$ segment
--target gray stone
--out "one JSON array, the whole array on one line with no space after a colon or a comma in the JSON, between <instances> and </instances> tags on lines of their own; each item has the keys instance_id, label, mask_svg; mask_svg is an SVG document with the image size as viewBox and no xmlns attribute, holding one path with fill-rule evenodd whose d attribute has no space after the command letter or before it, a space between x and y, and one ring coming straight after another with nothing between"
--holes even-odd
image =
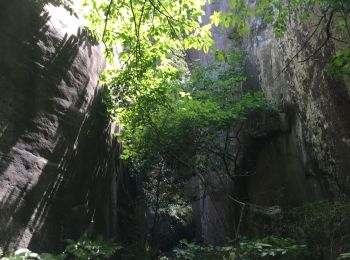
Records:
<instances>
[{"instance_id":1,"label":"gray stone","mask_svg":"<svg viewBox=\"0 0 350 260\"><path fill-rule=\"evenodd\" d=\"M260 197L261 192L275 191L279 189L284 189L282 193L289 202L300 203L307 201L345 194L350 194L347 181L350 164L349 157L350 149L342 140L347 139L350 132L350 118L347 114L350 108L350 101L346 86L344 81L334 79L325 73L325 65L331 60L337 48L331 41L314 57L308 58L326 38L325 29L326 23L322 23L318 32L305 44L308 37L309 25L318 23L319 18L315 16L305 23L300 22L296 14L292 14L287 31L282 39L275 39L272 33L272 28L263 23L257 18L252 18L250 22L251 32L249 36L245 38L243 45L247 53L248 84L262 88L269 100L274 103L287 113L290 119L290 132L274 138L261 153L258 160L257 173L251 180L250 193L255 193L253 203L263 202L273 206L273 194L268 195L271 199ZM262 36L262 40L257 40L257 36Z\"/></svg>"},{"instance_id":2,"label":"gray stone","mask_svg":"<svg viewBox=\"0 0 350 260\"><path fill-rule=\"evenodd\" d=\"M80 21L61 6L46 5L44 9L33 1L15 0L0 2L0 176L0 246L7 250L22 247L28 247L33 250L55 250L63 248L63 239L70 238L75 239L84 234L95 230L106 235L112 235L116 228L115 198L109 195L116 191L115 144L112 126L104 113L105 109L102 103L98 78L105 65L100 46L89 39Z\"/></svg>"},{"instance_id":3,"label":"gray stone","mask_svg":"<svg viewBox=\"0 0 350 260\"><path fill-rule=\"evenodd\" d=\"M348 114L350 110L349 83L344 80L335 80L325 73L324 68L339 47L330 41L315 57L307 59L325 38L325 31L326 22L322 23L318 33L305 45L309 25L317 23L319 18L315 16L306 23L299 22L296 15L292 13L285 37L277 40L272 33L272 28L257 18L250 18L249 22L251 30L250 34L240 43L232 43L229 35L232 30L213 29L213 37L219 49L227 49L236 44L240 44L247 54L246 67L248 78L245 84L246 89L262 89L268 99L283 111L277 124L270 126L266 125L266 129L272 133L264 139L247 140L252 146L243 159L250 168L250 176L238 184L244 200L250 203L267 206L280 205L289 207L311 201L350 194L349 176L350 162L349 158L350 150L350 118ZM230 234L227 228L232 222L233 217L229 205L220 198L211 195L209 199L203 198L194 203L194 215L199 237L206 242L213 243ZM228 11L228 1L214 1L205 8L205 22L215 10ZM198 52L190 52L189 56L194 60L200 60L202 65L206 65L214 60L212 56ZM221 218L222 224L216 220Z\"/></svg>"}]
</instances>

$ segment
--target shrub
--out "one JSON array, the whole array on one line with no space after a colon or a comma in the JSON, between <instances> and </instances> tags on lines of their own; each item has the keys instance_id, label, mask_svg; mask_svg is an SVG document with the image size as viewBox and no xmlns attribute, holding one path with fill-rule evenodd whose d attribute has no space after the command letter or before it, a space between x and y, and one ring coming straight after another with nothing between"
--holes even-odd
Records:
<instances>
[{"instance_id":1,"label":"shrub","mask_svg":"<svg viewBox=\"0 0 350 260\"><path fill-rule=\"evenodd\" d=\"M309 254L305 245L299 245L295 240L287 238L283 238L275 236L269 236L262 239L243 241L236 245L219 246L207 245L200 245L183 241L179 248L174 249L175 259L184 260L194 260L198 259L211 260L224 260L239 259L243 260L266 259L283 259L290 260L294 259L297 260L302 259Z\"/></svg>"}]
</instances>

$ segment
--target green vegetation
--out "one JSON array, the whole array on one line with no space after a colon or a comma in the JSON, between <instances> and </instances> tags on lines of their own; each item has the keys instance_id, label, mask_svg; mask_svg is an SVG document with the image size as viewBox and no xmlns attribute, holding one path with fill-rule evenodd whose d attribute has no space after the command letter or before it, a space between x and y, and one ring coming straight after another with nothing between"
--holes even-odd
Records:
<instances>
[{"instance_id":1,"label":"green vegetation","mask_svg":"<svg viewBox=\"0 0 350 260\"><path fill-rule=\"evenodd\" d=\"M314 258L309 259L319 259L321 251L322 253L329 254L332 259L337 255L337 251L346 252L350 250L349 245L350 237L349 233L350 221L350 206L349 202L340 202L321 201L303 205L302 207L295 208L291 210L285 215L284 220L283 233L288 235L296 239L305 241Z\"/></svg>"},{"instance_id":2,"label":"green vegetation","mask_svg":"<svg viewBox=\"0 0 350 260\"><path fill-rule=\"evenodd\" d=\"M64 260L68 259L85 260L89 260L108 259L112 256L117 252L123 248L119 245L105 240L100 237L98 237L93 241L86 239L82 239L78 241L69 240L65 241L68 243L63 253L59 255L55 255L46 253L38 254L31 251L27 249L19 249L11 253L7 256L3 256L0 260L34 260L38 259L45 260ZM0 257L3 255L0 251Z\"/></svg>"},{"instance_id":3,"label":"green vegetation","mask_svg":"<svg viewBox=\"0 0 350 260\"><path fill-rule=\"evenodd\" d=\"M256 15L272 26L276 38L283 37L287 31L291 18L306 22L320 12L314 30L309 32L303 49L317 33L325 38L303 62L317 55L331 40L341 48L325 68L329 74L340 78L350 74L350 27L349 22L350 4L348 0L289 0L266 0L257 1L256 6L248 6L245 0L233 0L229 2L230 11L226 13L214 12L208 25L202 23L204 0L127 0L85 0L85 10L91 36L103 43L109 65L102 75L101 83L105 85L105 101L113 121L124 127L119 139L123 142L123 158L130 161L133 176L143 188L147 203L154 213L149 242L150 251L157 250L155 240L162 214L167 214L185 226L191 222L191 196L201 191L188 191L183 188L194 176L200 180L200 188L210 191L219 185L223 187L251 174L241 168L240 161L244 147L242 137L256 138L268 136L270 130L264 126L278 117L278 110L264 98L263 93L245 91L244 53L237 49L225 51L215 49L210 30L213 26L233 27L240 38L249 32L247 19ZM183 241L181 246L173 251L177 259L301 259L307 256L316 259L325 247L325 238L331 238L327 243L331 256L339 256L334 252L336 242L344 253L349 251L345 244L349 241L348 235L341 230L348 218L346 207L327 203L311 204L288 212L283 219L284 225L273 231L273 235L260 239L252 235L248 241L240 238L240 225L245 212L245 204L234 197L230 186L225 195L233 203L239 206L240 217L237 221L234 242L226 246L200 245ZM117 245L101 240L85 240L77 242L71 241L60 256L41 254L42 259L106 259L122 248ZM188 60L186 52L191 49L202 50L213 55L217 61L204 68ZM37 257L34 253L26 250L13 253L5 259L24 259ZM338 259L346 259L350 254L343 253Z\"/></svg>"},{"instance_id":4,"label":"green vegetation","mask_svg":"<svg viewBox=\"0 0 350 260\"><path fill-rule=\"evenodd\" d=\"M40 259L40 256L36 253L34 253L27 249L19 249L14 252L10 253L8 256L4 256L1 258L0 259L3 260L18 260L35 259ZM0 255L1 256L2 256L2 252Z\"/></svg>"},{"instance_id":5,"label":"green vegetation","mask_svg":"<svg viewBox=\"0 0 350 260\"><path fill-rule=\"evenodd\" d=\"M195 260L199 259L208 260L247 260L264 259L317 260L323 257L326 259L349 259L350 241L349 233L350 219L350 203L340 202L335 203L327 201L308 203L301 207L285 210L279 222L279 228L276 228L276 223L271 223L270 230L265 226L265 233L270 235L260 238L252 233L247 237L240 237L224 245L216 246L208 244L189 242L185 240L181 240L178 246L164 256L155 255L152 259L169 260ZM63 253L59 255L55 255L44 253L39 254L31 252L27 249L20 249L5 256L0 253L0 260L25 260L32 259L54 260L77 259L108 259L123 248L120 245L109 242L99 237L95 240L82 239L76 242L71 240L67 241L67 245ZM180 222L187 222L188 208L181 208L172 206L170 209L172 217L180 219ZM250 219L250 224L254 226L254 220ZM249 225L243 233L248 233ZM150 259L146 257L143 259Z\"/></svg>"},{"instance_id":6,"label":"green vegetation","mask_svg":"<svg viewBox=\"0 0 350 260\"><path fill-rule=\"evenodd\" d=\"M308 255L307 249L305 245L300 245L292 239L283 238L275 236L270 236L265 238L246 242L241 242L238 249L239 259L258 259L262 258L273 259L284 259L288 260L295 259L307 259Z\"/></svg>"},{"instance_id":7,"label":"green vegetation","mask_svg":"<svg viewBox=\"0 0 350 260\"><path fill-rule=\"evenodd\" d=\"M72 259L107 259L113 255L118 251L122 249L121 246L102 239L102 237L98 237L95 241L87 240L83 240L76 242L72 240L67 240L68 245L67 245L65 250L63 254L64 258Z\"/></svg>"},{"instance_id":8,"label":"green vegetation","mask_svg":"<svg viewBox=\"0 0 350 260\"><path fill-rule=\"evenodd\" d=\"M350 49L344 49L342 50L337 52L335 56L332 60L327 66L326 69L329 74L341 78L345 75L346 76L350 76Z\"/></svg>"},{"instance_id":9,"label":"green vegetation","mask_svg":"<svg viewBox=\"0 0 350 260\"><path fill-rule=\"evenodd\" d=\"M91 23L90 27L92 35L103 42L106 48L105 50L110 66L105 72L101 80L108 88L109 103L109 109L117 123L123 125L125 129L132 132L145 125L151 125L154 114L164 108L171 98L172 86L183 79L186 72L184 60L185 55L184 51L193 48L208 51L213 43L211 39L210 26L200 26L201 17L203 13L202 8L205 2L192 0L184 1L157 1L149 0L143 1L139 0L127 1L117 0L119 1L85 1L89 8L87 18ZM118 53L115 55L115 47L118 47Z\"/></svg>"},{"instance_id":10,"label":"green vegetation","mask_svg":"<svg viewBox=\"0 0 350 260\"><path fill-rule=\"evenodd\" d=\"M342 253L344 254L340 254L340 255L337 259L337 260L346 259L350 259L350 253Z\"/></svg>"},{"instance_id":11,"label":"green vegetation","mask_svg":"<svg viewBox=\"0 0 350 260\"><path fill-rule=\"evenodd\" d=\"M153 114L152 123L135 128L131 131L127 128L121 135L125 147L124 158L132 159L133 173L142 180L142 185L145 189L148 205L155 212L152 234L156 234L160 213L169 212L174 206L180 209L180 213L190 205L193 196L200 191L196 191L191 188L183 189L194 176L200 179L200 185L208 191L217 189L211 185L214 177L223 188L228 181L235 181L237 177L247 173L242 173L238 167L239 161L244 145L240 141L241 130L246 135L257 136L265 134L261 126L252 124L252 119L276 117L277 111L270 103L266 101L261 92L242 92L241 87L245 79L242 63L244 59L244 53L232 50L224 53L226 64L217 63L205 68L198 68L184 81L172 86L171 93L166 107ZM237 203L231 196L231 191L227 190L226 198Z\"/></svg>"},{"instance_id":12,"label":"green vegetation","mask_svg":"<svg viewBox=\"0 0 350 260\"><path fill-rule=\"evenodd\" d=\"M229 3L231 10L226 13L215 12L212 17L212 20L216 25L220 25L226 28L230 26L235 27L240 36L246 34L249 30L247 22L247 17L260 17L265 22L272 25L274 34L278 39L284 36L293 19L295 25L299 22L307 22L313 25L309 26L305 40L300 49L286 65L289 66L292 60L296 59L306 46L312 44L312 39L318 37L322 40L313 47L314 51L310 54L307 54L307 58L301 61L305 62L313 58L319 57L323 49L329 44L335 44L339 50L335 55L333 59L329 61L325 69L328 74L338 78L342 78L350 75L350 61L349 57L350 47L350 4L348 0L265 0L256 1L255 6L249 5L243 0L231 0Z\"/></svg>"},{"instance_id":13,"label":"green vegetation","mask_svg":"<svg viewBox=\"0 0 350 260\"><path fill-rule=\"evenodd\" d=\"M200 179L201 185L210 191L213 178L224 186L228 181L235 182L238 177L249 176L250 172L243 172L239 164L239 159L244 148L241 141L242 134L254 138L268 135L268 130L260 124L252 124L253 118L255 123L262 118L276 118L278 111L266 101L261 92L246 92L241 89L246 80L243 69L244 54L236 50L227 51L215 50L210 31L212 26L234 27L239 37L249 33L247 18L258 15L267 23L272 24L275 36L282 37L286 32L290 21L297 14L299 21L305 21L321 12L314 31L310 32L303 49L315 34L323 35L325 40L307 57L306 61L317 55L330 41L341 42L341 50L327 66L327 73L340 77L349 73L349 33L348 17L350 6L346 0L292 0L286 5L284 0L261 0L254 6L248 6L244 0L231 0L229 4L231 10L226 13L215 12L208 24L201 24L202 9L205 1L190 0L186 1L123 0L97 1L85 1L86 11L91 35L104 43L109 66L100 80L106 86L105 101L111 116L123 129L120 138L123 144L123 158L131 161L132 173L144 188L148 206L155 212L150 241L151 250L156 249L154 242L161 214L171 212L171 208L179 209L176 214L189 216L182 211L189 208L191 197L182 187L194 176ZM249 257L266 257L281 254L289 254L293 257L303 250L294 240L273 237L263 240L256 240L240 243L241 257L246 252ZM186 50L193 49L211 52L217 61L205 68L197 67L192 61L186 60ZM228 191L227 196L232 202L240 206L242 217L245 203L239 201ZM188 244L189 248L201 251L201 246ZM240 224L237 223L235 233L238 237ZM224 252L215 247L215 254ZM337 35L345 36L338 40Z\"/></svg>"},{"instance_id":14,"label":"green vegetation","mask_svg":"<svg viewBox=\"0 0 350 260\"><path fill-rule=\"evenodd\" d=\"M291 260L307 259L308 252L305 245L299 245L294 240L272 236L261 239L253 240L241 242L237 245L217 246L208 245L206 246L198 245L184 241L182 241L182 247L174 249L176 259L183 260L194 260L198 259L211 260L232 260L236 259L243 260L268 259L287 259Z\"/></svg>"},{"instance_id":15,"label":"green vegetation","mask_svg":"<svg viewBox=\"0 0 350 260\"><path fill-rule=\"evenodd\" d=\"M350 217L350 205L348 201L339 201L335 202L329 201L319 201L308 203L298 207L281 209L273 214L268 214L260 211L246 212L243 226L248 226L243 233L253 240L267 234L284 238L290 238L307 247L308 254L306 259L310 260L326 259L336 259L342 252L349 252L350 236L349 237Z\"/></svg>"},{"instance_id":16,"label":"green vegetation","mask_svg":"<svg viewBox=\"0 0 350 260\"><path fill-rule=\"evenodd\" d=\"M164 108L153 115L151 124L135 128L132 134L127 128L121 136L123 140L127 140L124 152L125 157L137 160L139 165L148 170L161 162L165 163L168 169L186 169L192 171L198 165L203 165L207 153L211 153L210 156L217 154L224 156L233 151L224 151L220 144L215 142L219 137L232 134L240 128L244 128L244 124L253 115L264 113L273 115L278 111L265 100L261 92L243 92L240 88L245 79L241 64L244 56L241 52L229 51L225 54L230 64L216 64L206 68L198 68L186 82L172 86L167 104ZM253 133L254 129L245 129ZM201 157L200 162L195 159ZM210 146L212 151L207 151Z\"/></svg>"},{"instance_id":17,"label":"green vegetation","mask_svg":"<svg viewBox=\"0 0 350 260\"><path fill-rule=\"evenodd\" d=\"M155 133L164 129L157 129L161 121L158 117L163 117L171 111L176 111L171 119L180 124L184 124L187 119L196 117L200 119L213 113L212 118L204 118L203 125L210 121L214 124L227 120L228 109L218 112L219 103L210 99L198 98L199 92L187 87L183 83L188 81L189 71L185 62L186 51L192 48L214 53L218 61L226 61L219 50L215 52L210 30L213 25L220 25L224 27L234 27L241 37L249 32L247 18L253 16L259 16L266 22L272 24L276 37L282 37L292 16L297 13L300 20L306 20L322 12L319 20L315 27L315 31L310 33L310 39L306 39L305 46L315 34L325 34L325 41L319 46L315 46L315 52L310 55L307 60L316 55L331 40L342 43L342 48L327 67L327 72L338 77L349 74L349 42L350 36L348 16L350 8L348 1L344 0L292 0L286 5L284 0L258 0L255 6L250 6L243 0L230 0L229 5L230 11L226 13L214 12L210 24L201 24L205 1L192 0L182 1L170 1L138 0L124 1L120 0L100 1L85 1L86 14L91 34L94 38L103 42L105 46L105 53L110 65L103 75L101 81L106 87L106 101L110 113L115 121L124 127L122 138L125 147L124 158L131 157L143 152L133 149L138 145L133 143L145 130L153 127ZM223 93L231 95L236 92L229 93L229 89L223 89ZM181 137L180 129L172 138ZM336 35L344 35L339 40ZM204 125L196 126L201 129ZM165 144L167 140L160 140Z\"/></svg>"}]
</instances>

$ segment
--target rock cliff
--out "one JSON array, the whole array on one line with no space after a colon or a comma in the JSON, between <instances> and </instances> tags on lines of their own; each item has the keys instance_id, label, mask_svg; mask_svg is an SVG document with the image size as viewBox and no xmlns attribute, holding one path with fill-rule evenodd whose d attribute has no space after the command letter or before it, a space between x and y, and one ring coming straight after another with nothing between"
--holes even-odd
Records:
<instances>
[{"instance_id":1,"label":"rock cliff","mask_svg":"<svg viewBox=\"0 0 350 260\"><path fill-rule=\"evenodd\" d=\"M35 251L47 251L61 249L63 239L71 238L75 239L84 234L96 232L106 235L112 235L116 228L116 198L110 194L116 194L116 173L117 169L116 152L116 143L113 136L114 129L110 123L101 100L101 92L98 83L99 75L105 65L100 46L88 38L79 19L62 7L51 5L42 6L33 1L14 1L1 1L0 9L0 134L0 247L11 249L22 247L28 247Z\"/></svg>"},{"instance_id":2,"label":"rock cliff","mask_svg":"<svg viewBox=\"0 0 350 260\"><path fill-rule=\"evenodd\" d=\"M289 132L272 139L270 143L264 149L258 159L256 176L252 178L248 188L252 201L266 204L285 203L294 205L317 199L336 197L349 194L348 175L350 165L349 158L350 147L348 142L350 130L350 121L347 112L350 108L350 100L345 81L335 79L325 72L325 66L332 58L337 48L334 42L328 41L323 48L319 49L327 36L326 32L327 20L322 21L315 15L320 11L316 9L310 13L315 14L306 22L302 22L298 19L297 14L291 14L290 20L287 25L287 31L282 38L276 39L273 35L271 27L254 18L250 20L251 33L245 40L243 45L247 53L247 69L250 80L248 84L262 88L268 99L277 105L288 114L291 128ZM272 193L280 188L284 197L281 201L274 201ZM315 26L309 27L320 23L318 30L313 34Z\"/></svg>"},{"instance_id":3,"label":"rock cliff","mask_svg":"<svg viewBox=\"0 0 350 260\"><path fill-rule=\"evenodd\" d=\"M346 82L329 76L325 71L325 67L337 50L337 45L330 41L314 55L315 50L325 41L327 21L323 21L314 34L309 25L319 24L320 18L314 15L306 22L301 22L295 14L290 14L285 35L279 39L274 38L272 27L264 23L258 18L250 18L249 23L251 31L248 35L237 41L231 40L234 29L213 28L213 36L218 49L228 49L233 46L241 48L246 51L246 68L248 79L245 85L246 89L262 90L267 98L279 108L284 115L287 127L262 141L256 139L244 159L252 174L240 183L243 194L242 200L254 205L290 207L321 199L340 198L349 193L349 148L350 118L347 114L350 108L350 100ZM209 243L217 243L233 233L228 228L234 217L232 209L221 193L215 196L207 196L194 204L194 216L199 238ZM204 22L208 21L214 11L229 11L228 1L215 1L206 6ZM192 61L199 61L203 66L213 61L213 57L199 52L189 52ZM317 13L317 8L312 12Z\"/></svg>"}]
</instances>

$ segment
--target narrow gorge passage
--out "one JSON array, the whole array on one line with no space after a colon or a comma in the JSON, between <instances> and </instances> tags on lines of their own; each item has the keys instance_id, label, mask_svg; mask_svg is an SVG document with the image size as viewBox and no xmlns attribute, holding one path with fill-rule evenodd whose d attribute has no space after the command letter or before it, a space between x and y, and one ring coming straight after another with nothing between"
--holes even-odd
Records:
<instances>
[{"instance_id":1,"label":"narrow gorge passage","mask_svg":"<svg viewBox=\"0 0 350 260\"><path fill-rule=\"evenodd\" d=\"M1 0L0 7L0 260L37 259L56 259L217 260L294 259L327 260L350 259L350 116L350 4L348 0L222 0L218 1L192 0Z\"/></svg>"}]
</instances>

